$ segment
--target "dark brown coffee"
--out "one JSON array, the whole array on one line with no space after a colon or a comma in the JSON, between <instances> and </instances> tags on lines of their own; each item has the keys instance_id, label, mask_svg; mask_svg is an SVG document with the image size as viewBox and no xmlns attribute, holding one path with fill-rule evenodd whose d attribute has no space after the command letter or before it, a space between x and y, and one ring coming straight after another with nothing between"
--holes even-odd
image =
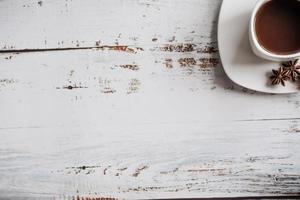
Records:
<instances>
[{"instance_id":1,"label":"dark brown coffee","mask_svg":"<svg viewBox=\"0 0 300 200\"><path fill-rule=\"evenodd\" d=\"M283 55L296 53L300 52L300 0L271 0L262 5L262 6L257 13L255 23L255 29L258 41L263 48L270 52Z\"/></svg>"}]
</instances>

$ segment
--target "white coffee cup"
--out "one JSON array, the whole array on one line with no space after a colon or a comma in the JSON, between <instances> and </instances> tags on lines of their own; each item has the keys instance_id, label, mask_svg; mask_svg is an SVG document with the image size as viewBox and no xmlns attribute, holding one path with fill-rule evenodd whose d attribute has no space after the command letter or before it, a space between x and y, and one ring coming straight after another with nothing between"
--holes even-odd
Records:
<instances>
[{"instance_id":1,"label":"white coffee cup","mask_svg":"<svg viewBox=\"0 0 300 200\"><path fill-rule=\"evenodd\" d=\"M252 14L250 22L249 35L251 47L254 53L258 56L265 59L275 61L287 61L296 59L300 58L300 51L297 53L282 55L270 52L264 49L259 42L256 35L255 24L256 17L257 13L262 6L267 2L271 0L258 0L252 12Z\"/></svg>"}]
</instances>

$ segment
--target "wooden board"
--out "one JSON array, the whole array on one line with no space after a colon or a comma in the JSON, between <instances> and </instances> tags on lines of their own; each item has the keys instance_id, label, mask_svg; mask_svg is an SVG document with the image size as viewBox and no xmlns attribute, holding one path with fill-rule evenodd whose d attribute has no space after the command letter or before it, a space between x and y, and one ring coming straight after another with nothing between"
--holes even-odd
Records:
<instances>
[{"instance_id":1,"label":"wooden board","mask_svg":"<svg viewBox=\"0 0 300 200\"><path fill-rule=\"evenodd\" d=\"M147 198L172 198L300 195L300 134L299 95L266 95L249 91L234 85L224 75L218 54L216 36L216 21L221 1L213 0L151 0L81 1L77 0L61 1L16 1L2 0L0 4L0 21L2 28L0 35L0 130L0 199L48 198L69 199L96 197L105 197L134 199Z\"/></svg>"},{"instance_id":2,"label":"wooden board","mask_svg":"<svg viewBox=\"0 0 300 200\"><path fill-rule=\"evenodd\" d=\"M5 30L0 33L0 50L17 49L39 49L43 48L88 47L103 45L114 45L118 44L129 45L147 45L152 44L157 39L156 43L181 42L195 43L216 42L215 34L218 12L221 2L220 0L209 1L187 0L166 0L162 1L156 0L116 0L112 2L105 0L89 0L84 3L80 0L55 0L51 1L23 0L13 0L15 1L2 0L0 6L1 11L0 16L1 30Z\"/></svg>"}]
</instances>

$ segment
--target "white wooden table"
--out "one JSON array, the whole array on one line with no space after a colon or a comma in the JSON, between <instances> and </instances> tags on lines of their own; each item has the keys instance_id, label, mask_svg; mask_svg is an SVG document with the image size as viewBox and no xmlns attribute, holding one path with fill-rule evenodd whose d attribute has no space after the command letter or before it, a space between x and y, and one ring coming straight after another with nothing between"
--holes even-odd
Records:
<instances>
[{"instance_id":1,"label":"white wooden table","mask_svg":"<svg viewBox=\"0 0 300 200\"><path fill-rule=\"evenodd\" d=\"M218 15L222 0L63 0L0 0L0 146L0 199L48 198L53 199L69 199L103 197L136 199L141 198L189 198L259 196L300 196L300 95L269 95L252 92L235 85L225 76L219 58L216 35Z\"/></svg>"}]
</instances>

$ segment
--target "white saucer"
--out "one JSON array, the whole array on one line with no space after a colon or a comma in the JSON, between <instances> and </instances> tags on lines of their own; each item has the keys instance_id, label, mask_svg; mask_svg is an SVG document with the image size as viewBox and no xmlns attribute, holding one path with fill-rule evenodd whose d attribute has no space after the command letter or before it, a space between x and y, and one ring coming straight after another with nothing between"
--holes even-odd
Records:
<instances>
[{"instance_id":1,"label":"white saucer","mask_svg":"<svg viewBox=\"0 0 300 200\"><path fill-rule=\"evenodd\" d=\"M237 84L249 89L261 92L270 93L294 93L299 92L297 84L287 82L286 87L280 85L274 86L270 85L269 77L272 72L272 69L278 69L281 63L264 60L254 55L251 49L248 35L250 19L252 10L258 0L223 0L222 8L220 12L218 30L218 38L220 54L224 70L230 79Z\"/></svg>"}]
</instances>

